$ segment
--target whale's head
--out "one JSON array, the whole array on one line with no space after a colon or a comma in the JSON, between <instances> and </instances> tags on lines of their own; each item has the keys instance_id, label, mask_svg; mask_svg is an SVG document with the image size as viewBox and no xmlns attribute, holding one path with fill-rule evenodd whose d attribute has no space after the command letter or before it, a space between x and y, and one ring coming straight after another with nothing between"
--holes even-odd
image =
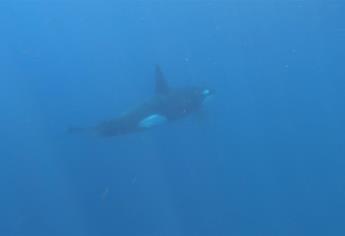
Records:
<instances>
[{"instance_id":1,"label":"whale's head","mask_svg":"<svg viewBox=\"0 0 345 236\"><path fill-rule=\"evenodd\" d=\"M198 100L202 103L203 103L209 100L215 93L214 89L208 88L195 88L195 89L194 93L197 98L198 96Z\"/></svg>"},{"instance_id":2,"label":"whale's head","mask_svg":"<svg viewBox=\"0 0 345 236\"><path fill-rule=\"evenodd\" d=\"M202 95L205 99L206 98L212 96L216 93L215 92L213 89L208 88L204 88L200 91Z\"/></svg>"},{"instance_id":3,"label":"whale's head","mask_svg":"<svg viewBox=\"0 0 345 236\"><path fill-rule=\"evenodd\" d=\"M215 93L214 89L208 88L203 88L201 92L203 100L202 99L202 103L206 103L210 101L210 100L215 94Z\"/></svg>"}]
</instances>

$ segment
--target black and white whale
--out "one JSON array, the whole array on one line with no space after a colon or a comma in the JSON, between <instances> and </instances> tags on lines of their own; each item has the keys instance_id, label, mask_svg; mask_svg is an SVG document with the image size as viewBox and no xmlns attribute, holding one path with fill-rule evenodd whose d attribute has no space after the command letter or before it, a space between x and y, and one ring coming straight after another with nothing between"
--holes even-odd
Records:
<instances>
[{"instance_id":1,"label":"black and white whale","mask_svg":"<svg viewBox=\"0 0 345 236\"><path fill-rule=\"evenodd\" d=\"M71 128L70 132L77 132L90 131L99 135L107 137L121 135L146 130L162 124L174 121L185 117L195 112L199 112L205 100L214 93L210 88L193 87L173 88L169 86L159 66L157 64L155 72L155 94L151 99L113 119L105 121L94 127L88 128Z\"/></svg>"}]
</instances>

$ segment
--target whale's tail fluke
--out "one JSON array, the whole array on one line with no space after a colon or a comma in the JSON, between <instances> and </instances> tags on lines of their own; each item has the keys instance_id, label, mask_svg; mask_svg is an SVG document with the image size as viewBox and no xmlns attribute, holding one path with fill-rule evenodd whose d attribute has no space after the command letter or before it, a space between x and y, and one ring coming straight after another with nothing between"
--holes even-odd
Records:
<instances>
[{"instance_id":1,"label":"whale's tail fluke","mask_svg":"<svg viewBox=\"0 0 345 236\"><path fill-rule=\"evenodd\" d=\"M67 133L72 134L79 134L84 133L88 131L88 129L80 127L70 127L67 129Z\"/></svg>"},{"instance_id":2,"label":"whale's tail fluke","mask_svg":"<svg viewBox=\"0 0 345 236\"><path fill-rule=\"evenodd\" d=\"M76 135L85 135L83 134L90 135L94 135L98 136L101 135L98 128L92 127L72 127L74 126L67 128L66 132L67 134Z\"/></svg>"}]
</instances>

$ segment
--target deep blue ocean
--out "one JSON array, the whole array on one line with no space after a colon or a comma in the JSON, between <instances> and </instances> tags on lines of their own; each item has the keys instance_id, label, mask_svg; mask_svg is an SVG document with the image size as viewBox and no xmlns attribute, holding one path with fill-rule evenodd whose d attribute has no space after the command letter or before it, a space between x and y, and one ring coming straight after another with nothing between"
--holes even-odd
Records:
<instances>
[{"instance_id":1,"label":"deep blue ocean","mask_svg":"<svg viewBox=\"0 0 345 236\"><path fill-rule=\"evenodd\" d=\"M0 8L0 236L252 236L345 236L345 2L341 0L137 0L133 1L117 0L1 0ZM65 131L72 126L86 127L111 118L153 96L154 88L154 67L160 64L171 86L199 85L212 87L217 93L204 108L206 114L198 118L193 116L143 132L109 138L69 134Z\"/></svg>"}]
</instances>

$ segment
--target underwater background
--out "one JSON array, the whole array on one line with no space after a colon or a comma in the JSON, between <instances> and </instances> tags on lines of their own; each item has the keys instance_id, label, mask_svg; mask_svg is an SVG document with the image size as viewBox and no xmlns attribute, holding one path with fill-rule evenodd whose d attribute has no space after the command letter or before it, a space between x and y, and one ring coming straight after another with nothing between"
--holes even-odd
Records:
<instances>
[{"instance_id":1,"label":"underwater background","mask_svg":"<svg viewBox=\"0 0 345 236\"><path fill-rule=\"evenodd\" d=\"M345 235L345 14L345 2L340 0L293 0L285 1L263 0L99 0L1 0L0 8L0 236L110 235L131 236L304 235ZM192 117L145 132L110 138L101 138L85 135L70 135L65 131L72 126L88 126L113 117L154 94L154 64L160 64L171 86L200 85L213 87L217 93L205 108L205 116L202 120Z\"/></svg>"}]
</instances>

